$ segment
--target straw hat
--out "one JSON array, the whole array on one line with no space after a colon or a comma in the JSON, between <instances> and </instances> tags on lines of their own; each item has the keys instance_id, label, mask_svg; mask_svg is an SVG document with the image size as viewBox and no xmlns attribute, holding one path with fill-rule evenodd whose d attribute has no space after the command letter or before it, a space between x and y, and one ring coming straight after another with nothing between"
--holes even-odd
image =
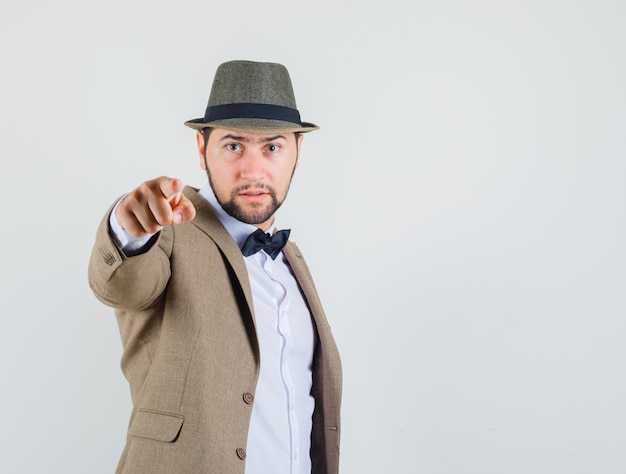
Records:
<instances>
[{"instance_id":1,"label":"straw hat","mask_svg":"<svg viewBox=\"0 0 626 474\"><path fill-rule=\"evenodd\" d=\"M289 73L284 65L273 63L236 60L221 64L216 72L204 117L187 121L185 125L197 130L207 127L217 127L245 133L268 134L279 132L308 132L320 128L312 123L302 122L297 108Z\"/></svg>"}]
</instances>

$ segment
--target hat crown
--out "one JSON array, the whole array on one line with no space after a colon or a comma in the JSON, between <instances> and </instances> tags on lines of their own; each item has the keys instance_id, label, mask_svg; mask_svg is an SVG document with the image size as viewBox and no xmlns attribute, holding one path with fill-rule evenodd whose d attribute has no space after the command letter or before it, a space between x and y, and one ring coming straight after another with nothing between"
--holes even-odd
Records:
<instances>
[{"instance_id":1,"label":"hat crown","mask_svg":"<svg viewBox=\"0 0 626 474\"><path fill-rule=\"evenodd\" d=\"M208 103L209 107L219 105L244 103L259 104L268 104L297 109L295 98L291 81L288 71L285 66L276 63L236 60L223 63L218 67L214 79Z\"/></svg>"}]
</instances>

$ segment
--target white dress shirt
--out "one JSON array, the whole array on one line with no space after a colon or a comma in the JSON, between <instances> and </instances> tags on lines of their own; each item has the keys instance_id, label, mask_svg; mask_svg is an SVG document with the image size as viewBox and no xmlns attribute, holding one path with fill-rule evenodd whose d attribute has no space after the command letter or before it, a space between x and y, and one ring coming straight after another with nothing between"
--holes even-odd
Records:
<instances>
[{"instance_id":1,"label":"white dress shirt","mask_svg":"<svg viewBox=\"0 0 626 474\"><path fill-rule=\"evenodd\" d=\"M253 255L244 258L249 276L253 299L256 329L260 350L260 372L254 399L247 443L246 474L311 474L310 443L313 410L315 402L311 395L312 379L312 365L315 337L311 316L301 291L282 253L273 261L263 250ZM210 186L206 184L198 193L204 197L214 210L221 222L241 249L249 234L257 230L255 226L241 222L226 213L218 203ZM111 228L124 252L135 253L148 242L151 236L135 239L117 225L114 211L111 217ZM274 221L270 234L276 228Z\"/></svg>"}]
</instances>

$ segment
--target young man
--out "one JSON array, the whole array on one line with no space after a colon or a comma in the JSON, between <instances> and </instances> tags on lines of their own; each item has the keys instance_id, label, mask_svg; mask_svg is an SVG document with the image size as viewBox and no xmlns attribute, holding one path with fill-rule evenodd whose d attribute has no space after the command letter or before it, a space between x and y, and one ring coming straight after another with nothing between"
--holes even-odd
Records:
<instances>
[{"instance_id":1,"label":"young man","mask_svg":"<svg viewBox=\"0 0 626 474\"><path fill-rule=\"evenodd\" d=\"M140 474L226 473L230 474L338 473L340 424L341 368L338 352L307 266L295 244L288 241L289 231L276 229L275 214L287 194L305 133L319 128L300 119L287 69L280 64L243 61L224 62L217 70L204 117L186 122L195 132L201 168L207 171L208 183L200 190L184 186L179 179L164 177L145 182L110 208L100 225L89 266L89 282L95 294L103 303L114 307L123 343L122 369L129 382L134 405L126 445L116 472Z\"/></svg>"}]
</instances>

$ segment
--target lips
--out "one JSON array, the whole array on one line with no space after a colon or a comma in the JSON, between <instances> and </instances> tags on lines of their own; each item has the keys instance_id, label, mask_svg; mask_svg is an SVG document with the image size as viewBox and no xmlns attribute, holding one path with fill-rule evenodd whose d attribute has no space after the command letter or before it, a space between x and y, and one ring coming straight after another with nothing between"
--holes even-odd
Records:
<instances>
[{"instance_id":1,"label":"lips","mask_svg":"<svg viewBox=\"0 0 626 474\"><path fill-rule=\"evenodd\" d=\"M246 201L253 203L260 202L266 198L269 194L265 191L261 190L249 190L238 195Z\"/></svg>"}]
</instances>

